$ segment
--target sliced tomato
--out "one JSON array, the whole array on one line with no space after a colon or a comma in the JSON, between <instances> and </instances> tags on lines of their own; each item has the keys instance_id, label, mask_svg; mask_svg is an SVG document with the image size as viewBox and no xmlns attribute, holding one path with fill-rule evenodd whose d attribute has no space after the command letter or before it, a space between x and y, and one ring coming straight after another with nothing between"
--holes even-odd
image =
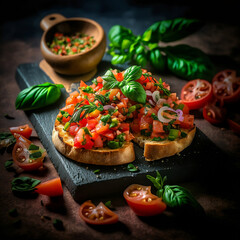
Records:
<instances>
[{"instance_id":1,"label":"sliced tomato","mask_svg":"<svg viewBox=\"0 0 240 240\"><path fill-rule=\"evenodd\" d=\"M75 125L70 126L69 129L69 134L73 136L75 136L77 133L79 129L79 126L75 124Z\"/></svg>"},{"instance_id":2,"label":"sliced tomato","mask_svg":"<svg viewBox=\"0 0 240 240\"><path fill-rule=\"evenodd\" d=\"M135 184L133 184L126 188L123 195L128 204L135 213L136 215L141 216L150 216L157 215L161 213L165 210L167 206L166 205L162 200L162 199L151 193L151 186L146 186Z\"/></svg>"},{"instance_id":3,"label":"sliced tomato","mask_svg":"<svg viewBox=\"0 0 240 240\"><path fill-rule=\"evenodd\" d=\"M182 88L181 93L181 98L184 104L185 104L189 107L190 111L192 109L197 109L202 108L205 104L211 100L213 94L212 89L212 85L208 82L205 80L200 79L197 79L190 81Z\"/></svg>"},{"instance_id":4,"label":"sliced tomato","mask_svg":"<svg viewBox=\"0 0 240 240\"><path fill-rule=\"evenodd\" d=\"M44 182L37 185L35 192L40 193L38 194L46 195L52 197L59 196L63 195L63 190L61 182L61 179L58 177Z\"/></svg>"},{"instance_id":5,"label":"sliced tomato","mask_svg":"<svg viewBox=\"0 0 240 240\"><path fill-rule=\"evenodd\" d=\"M236 71L234 70L227 69L218 73L214 76L212 81L213 89L213 94L221 103L222 106L224 102L230 103L228 102L235 102L239 100L240 98L240 77L236 77Z\"/></svg>"},{"instance_id":6,"label":"sliced tomato","mask_svg":"<svg viewBox=\"0 0 240 240\"><path fill-rule=\"evenodd\" d=\"M165 131L163 129L163 125L160 121L156 120L153 120L153 132L156 133L164 133Z\"/></svg>"},{"instance_id":7,"label":"sliced tomato","mask_svg":"<svg viewBox=\"0 0 240 240\"><path fill-rule=\"evenodd\" d=\"M212 101L212 102L204 106L203 111L203 115L204 119L211 123L211 124L218 125L224 122L226 118L226 109L222 107L218 106L221 104L217 104L217 102L216 101Z\"/></svg>"},{"instance_id":8,"label":"sliced tomato","mask_svg":"<svg viewBox=\"0 0 240 240\"><path fill-rule=\"evenodd\" d=\"M87 123L86 127L90 130L94 129L97 124L98 124L98 120L95 118L91 119L90 118L87 122Z\"/></svg>"},{"instance_id":9,"label":"sliced tomato","mask_svg":"<svg viewBox=\"0 0 240 240\"><path fill-rule=\"evenodd\" d=\"M117 214L113 212L108 208L101 202L96 206L90 201L86 201L80 206L79 213L80 216L86 223L96 225L100 225L113 224L117 222L118 222L118 216Z\"/></svg>"},{"instance_id":10,"label":"sliced tomato","mask_svg":"<svg viewBox=\"0 0 240 240\"><path fill-rule=\"evenodd\" d=\"M31 136L32 132L32 128L30 128L28 124L24 124L26 125L16 126L18 127L13 127L9 128L11 133L14 135L14 133L20 134L21 135L28 139Z\"/></svg>"},{"instance_id":11,"label":"sliced tomato","mask_svg":"<svg viewBox=\"0 0 240 240\"><path fill-rule=\"evenodd\" d=\"M96 126L96 132L100 134L102 134L108 131L109 127L109 124L105 124L105 126L103 122L99 122Z\"/></svg>"},{"instance_id":12,"label":"sliced tomato","mask_svg":"<svg viewBox=\"0 0 240 240\"><path fill-rule=\"evenodd\" d=\"M43 160L46 155L46 150L39 147L35 145L33 146L32 142L21 135L14 132L14 136L17 140L15 145L14 146L12 153L13 160L18 166L26 171L31 171L39 169L43 164Z\"/></svg>"}]
</instances>

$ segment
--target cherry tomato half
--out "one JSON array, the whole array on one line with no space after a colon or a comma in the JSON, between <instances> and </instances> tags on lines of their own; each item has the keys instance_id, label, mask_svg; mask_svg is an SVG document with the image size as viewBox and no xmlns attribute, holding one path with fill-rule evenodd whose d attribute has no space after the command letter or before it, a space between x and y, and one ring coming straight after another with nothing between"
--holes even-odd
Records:
<instances>
[{"instance_id":1,"label":"cherry tomato half","mask_svg":"<svg viewBox=\"0 0 240 240\"><path fill-rule=\"evenodd\" d=\"M118 222L118 216L117 214L113 212L108 208L101 202L96 206L90 201L86 201L81 205L79 210L79 214L82 219L89 224L98 225L113 224L117 222Z\"/></svg>"},{"instance_id":2,"label":"cherry tomato half","mask_svg":"<svg viewBox=\"0 0 240 240\"><path fill-rule=\"evenodd\" d=\"M212 81L213 89L213 93L216 98L220 100L222 105L225 102L229 103L238 101L240 98L240 77L236 77L236 71L228 69L222 71L218 73L214 76Z\"/></svg>"},{"instance_id":3,"label":"cherry tomato half","mask_svg":"<svg viewBox=\"0 0 240 240\"><path fill-rule=\"evenodd\" d=\"M29 140L21 135L14 132L14 136L17 140L13 149L12 154L13 159L16 164L23 169L27 171L31 171L39 169L43 164L43 160L46 155L46 153L45 149L43 149L35 145Z\"/></svg>"},{"instance_id":4,"label":"cherry tomato half","mask_svg":"<svg viewBox=\"0 0 240 240\"><path fill-rule=\"evenodd\" d=\"M226 120L226 109L222 107L221 108L216 100L213 101L204 106L203 111L203 115L204 119L211 123L211 124L218 125L222 123Z\"/></svg>"},{"instance_id":5,"label":"cherry tomato half","mask_svg":"<svg viewBox=\"0 0 240 240\"><path fill-rule=\"evenodd\" d=\"M32 127L31 129L27 123L26 125L16 126L18 127L13 127L9 128L11 133L14 135L14 133L17 133L23 136L28 139L31 136L32 132Z\"/></svg>"},{"instance_id":6,"label":"cherry tomato half","mask_svg":"<svg viewBox=\"0 0 240 240\"><path fill-rule=\"evenodd\" d=\"M63 195L63 190L60 178L58 177L39 184L36 187L35 193L36 192L40 194L50 196L50 197L59 196Z\"/></svg>"},{"instance_id":7,"label":"cherry tomato half","mask_svg":"<svg viewBox=\"0 0 240 240\"><path fill-rule=\"evenodd\" d=\"M161 213L165 210L167 206L166 205L162 200L162 199L151 193L151 186L144 186L136 184L133 184L126 188L123 195L128 204L135 213L136 215L141 216L152 216L157 215Z\"/></svg>"},{"instance_id":8,"label":"cherry tomato half","mask_svg":"<svg viewBox=\"0 0 240 240\"><path fill-rule=\"evenodd\" d=\"M191 81L190 81L182 88L181 93L181 98L184 104L185 104L189 107L190 111L192 109L197 109L202 108L205 104L211 100L212 96L212 85L208 82L205 80L200 79L196 79Z\"/></svg>"}]
</instances>

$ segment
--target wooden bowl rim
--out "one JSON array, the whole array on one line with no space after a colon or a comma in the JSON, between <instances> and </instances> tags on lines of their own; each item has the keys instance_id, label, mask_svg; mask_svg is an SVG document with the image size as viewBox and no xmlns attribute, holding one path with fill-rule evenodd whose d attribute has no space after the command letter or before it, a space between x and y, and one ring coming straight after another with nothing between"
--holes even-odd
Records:
<instances>
[{"instance_id":1,"label":"wooden bowl rim","mask_svg":"<svg viewBox=\"0 0 240 240\"><path fill-rule=\"evenodd\" d=\"M55 60L64 60L62 61L73 59L79 57L77 56L82 56L95 50L101 43L104 39L104 30L100 24L94 20L88 18L80 17L76 17L72 18L67 18L63 20L58 22L45 31L43 33L41 41L43 45L44 48L41 49L47 53L50 57L53 57L57 59ZM78 21L87 22L95 26L99 31L100 35L99 39L94 45L92 48L84 52L75 54L73 55L69 55L63 56L55 54L51 51L46 42L46 36L50 30L56 26L65 22L72 22L74 21Z\"/></svg>"}]
</instances>

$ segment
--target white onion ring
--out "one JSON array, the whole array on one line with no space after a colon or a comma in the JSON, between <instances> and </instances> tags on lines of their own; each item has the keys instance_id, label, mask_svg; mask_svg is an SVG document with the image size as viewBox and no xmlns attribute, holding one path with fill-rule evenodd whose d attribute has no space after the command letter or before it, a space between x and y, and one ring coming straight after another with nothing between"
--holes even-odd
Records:
<instances>
[{"instance_id":1,"label":"white onion ring","mask_svg":"<svg viewBox=\"0 0 240 240\"><path fill-rule=\"evenodd\" d=\"M156 92L155 90L152 94L153 101L156 103L160 98L160 92L156 90Z\"/></svg>"},{"instance_id":2,"label":"white onion ring","mask_svg":"<svg viewBox=\"0 0 240 240\"><path fill-rule=\"evenodd\" d=\"M152 92L148 90L146 90L146 95L148 96L152 96Z\"/></svg>"},{"instance_id":3,"label":"white onion ring","mask_svg":"<svg viewBox=\"0 0 240 240\"><path fill-rule=\"evenodd\" d=\"M149 103L153 106L155 106L155 103L150 99L149 98Z\"/></svg>"},{"instance_id":4,"label":"white onion ring","mask_svg":"<svg viewBox=\"0 0 240 240\"><path fill-rule=\"evenodd\" d=\"M174 119L168 119L163 117L162 114L163 112L169 110L167 111L171 111L177 113L178 117L177 116L176 120L183 121L184 119L182 110L179 109L175 110L169 107L165 106L161 108L160 108L158 112L158 118L161 122L166 123L167 123L173 120Z\"/></svg>"}]
</instances>

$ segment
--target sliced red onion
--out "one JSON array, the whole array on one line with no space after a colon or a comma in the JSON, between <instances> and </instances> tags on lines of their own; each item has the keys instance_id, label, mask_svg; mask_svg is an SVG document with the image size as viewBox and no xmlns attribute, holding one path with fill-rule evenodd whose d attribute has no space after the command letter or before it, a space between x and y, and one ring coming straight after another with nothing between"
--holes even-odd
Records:
<instances>
[{"instance_id":1,"label":"sliced red onion","mask_svg":"<svg viewBox=\"0 0 240 240\"><path fill-rule=\"evenodd\" d=\"M166 103L168 101L165 99L161 98L157 101L156 105L159 106L163 103Z\"/></svg>"},{"instance_id":2,"label":"sliced red onion","mask_svg":"<svg viewBox=\"0 0 240 240\"><path fill-rule=\"evenodd\" d=\"M146 95L148 96L152 96L152 92L148 90L146 90Z\"/></svg>"},{"instance_id":3,"label":"sliced red onion","mask_svg":"<svg viewBox=\"0 0 240 240\"><path fill-rule=\"evenodd\" d=\"M155 103L150 99L149 98L149 103L153 106L155 106Z\"/></svg>"},{"instance_id":4,"label":"sliced red onion","mask_svg":"<svg viewBox=\"0 0 240 240\"><path fill-rule=\"evenodd\" d=\"M114 109L116 108L111 105L107 105L103 106L104 111L105 110Z\"/></svg>"},{"instance_id":5,"label":"sliced red onion","mask_svg":"<svg viewBox=\"0 0 240 240\"><path fill-rule=\"evenodd\" d=\"M153 101L156 103L160 98L160 92L158 91L154 91L152 94Z\"/></svg>"},{"instance_id":6,"label":"sliced red onion","mask_svg":"<svg viewBox=\"0 0 240 240\"><path fill-rule=\"evenodd\" d=\"M172 122L172 119L168 119L163 117L162 114L163 112L169 110L167 111L171 111L177 113L178 117L176 119L180 120L178 121L183 121L184 119L182 110L179 109L175 110L169 107L165 106L163 107L161 107L158 112L158 118L161 122L166 123L170 122L171 120Z\"/></svg>"}]
</instances>

